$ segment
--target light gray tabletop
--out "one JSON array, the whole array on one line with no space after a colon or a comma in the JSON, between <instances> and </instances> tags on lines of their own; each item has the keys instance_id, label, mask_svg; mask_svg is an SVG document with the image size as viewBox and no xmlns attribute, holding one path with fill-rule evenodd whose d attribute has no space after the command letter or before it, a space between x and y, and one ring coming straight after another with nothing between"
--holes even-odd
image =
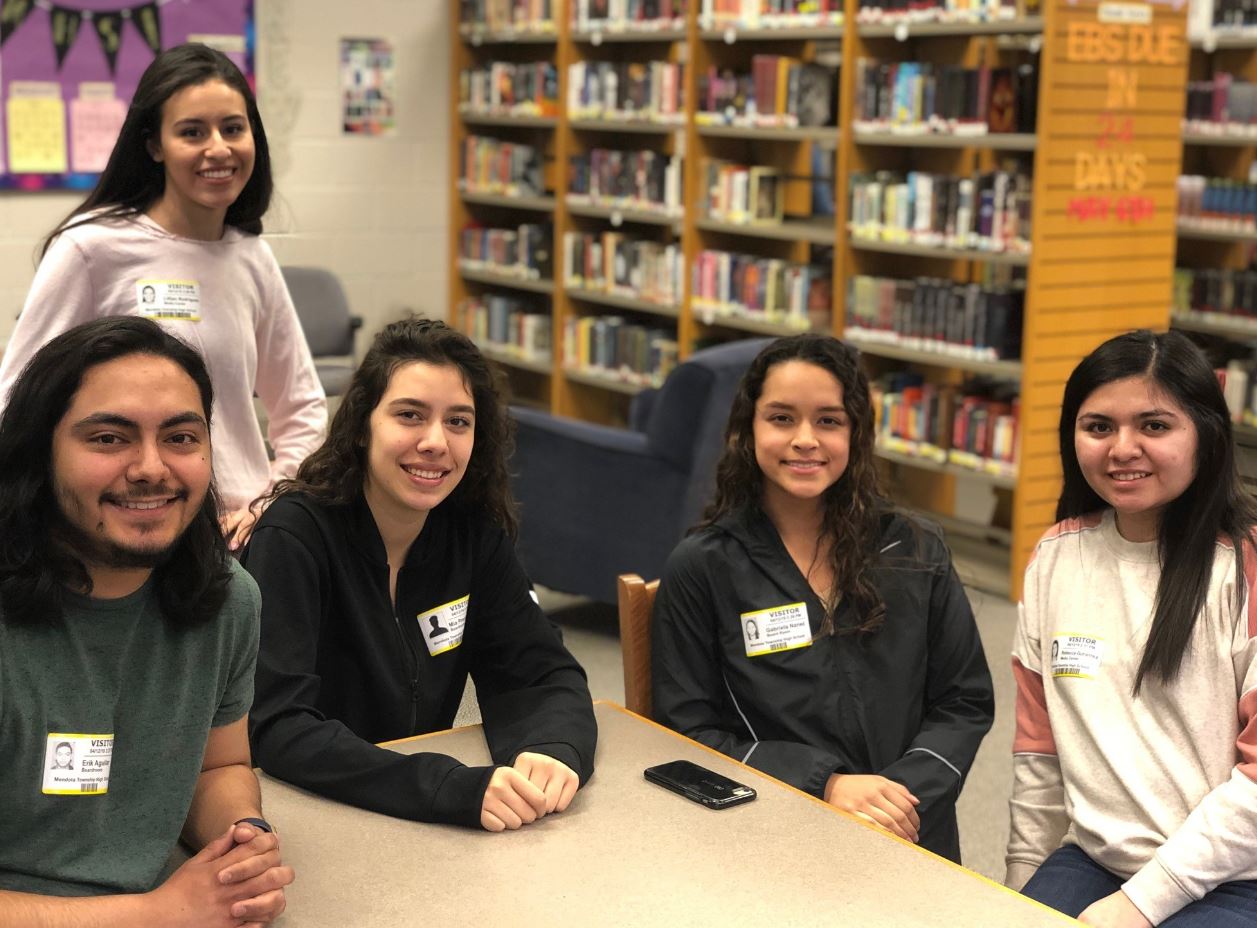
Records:
<instances>
[{"instance_id":1,"label":"light gray tabletop","mask_svg":"<svg viewBox=\"0 0 1257 928\"><path fill-rule=\"evenodd\" d=\"M599 733L595 775L567 810L516 831L500 833L404 821L335 803L261 775L265 813L282 834L284 858L297 872L279 928L389 928L419 925L484 926L722 926L815 926L860 928L1017 926L1061 928L1074 922L949 862L872 829L814 799L608 702L595 704ZM714 812L644 780L643 768L676 759L689 759L756 788L756 801ZM476 766L490 762L479 725L390 744L403 753L439 751Z\"/></svg>"}]
</instances>

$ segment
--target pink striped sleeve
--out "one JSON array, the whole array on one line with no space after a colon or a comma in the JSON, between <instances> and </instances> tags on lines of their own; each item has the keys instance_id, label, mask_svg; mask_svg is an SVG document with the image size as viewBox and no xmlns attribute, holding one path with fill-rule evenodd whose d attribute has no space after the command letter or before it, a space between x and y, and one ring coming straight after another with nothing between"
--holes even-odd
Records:
<instances>
[{"instance_id":1,"label":"pink striped sleeve","mask_svg":"<svg viewBox=\"0 0 1257 928\"><path fill-rule=\"evenodd\" d=\"M1013 746L1013 753L1057 754L1047 710L1042 675L1024 667L1018 658L1013 657L1012 667L1017 689L1015 713L1016 719L1016 728Z\"/></svg>"}]
</instances>

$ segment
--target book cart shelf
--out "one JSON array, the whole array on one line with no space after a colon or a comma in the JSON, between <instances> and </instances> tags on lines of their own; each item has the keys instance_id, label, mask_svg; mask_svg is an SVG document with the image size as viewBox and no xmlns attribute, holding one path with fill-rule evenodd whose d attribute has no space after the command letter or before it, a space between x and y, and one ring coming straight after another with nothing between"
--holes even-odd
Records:
<instances>
[{"instance_id":1,"label":"book cart shelf","mask_svg":"<svg viewBox=\"0 0 1257 928\"><path fill-rule=\"evenodd\" d=\"M1026 561L1053 517L1060 479L1056 433L1063 382L1079 359L1105 338L1134 327L1168 326L1176 242L1176 186L1183 154L1182 117L1188 51L1184 11L1169 4L1101 4L1093 0L1045 0L1038 14L984 22L861 23L856 0L847 0L841 24L753 28L701 20L702 0L691 0L685 22L655 33L581 32L572 26L567 0L551 0L554 20L539 34L460 30L458 2L452 2L453 63L451 319L463 301L491 289L537 300L552 324L552 353L542 361L487 349L508 370L516 398L576 418L621 425L638 384L572 368L563 361L564 330L570 318L613 313L674 332L681 359L708 342L759 334L788 334L808 328L845 335L850 280L858 275L949 280L959 284L1001 282L1025 291L1019 358L973 360L886 341L855 337L873 377L891 370L915 370L929 383L957 386L974 376L1015 385L1021 394L1014 466L991 467L881 442L879 452L895 499L942 522L953 543L966 537L1006 552L980 584L1018 598ZM848 225L852 177L878 171L924 171L963 176L989 172L1013 162L1029 176L1029 247L1007 252L942 247L904 239L874 240L853 234ZM962 135L896 133L853 127L861 59L994 68L1038 61L1037 131ZM756 54L837 64L837 126L813 127L703 125L699 78L712 68L748 72ZM695 295L695 263L706 250L737 252L803 264L825 264L831 294L825 311L790 320L715 308ZM569 65L588 60L684 62L683 121L665 126L595 125L567 114ZM671 307L564 286L564 235L612 229L680 247L679 296ZM600 146L650 149L683 159L682 211L671 216L570 203L565 195L569 156ZM557 69L559 110L550 118L468 117L458 110L460 71L492 60L553 62ZM505 278L460 266L458 240L468 222L509 226L541 217L553 226L553 278L542 281ZM491 134L544 147L544 197L474 196L458 192L461 148L469 134ZM705 164L714 160L776 168L781 179L784 222L763 224L711 218L704 208ZM833 215L813 215L811 202L816 148L834 149ZM994 493L991 523L970 524L955 516L959 480L962 494Z\"/></svg>"}]
</instances>

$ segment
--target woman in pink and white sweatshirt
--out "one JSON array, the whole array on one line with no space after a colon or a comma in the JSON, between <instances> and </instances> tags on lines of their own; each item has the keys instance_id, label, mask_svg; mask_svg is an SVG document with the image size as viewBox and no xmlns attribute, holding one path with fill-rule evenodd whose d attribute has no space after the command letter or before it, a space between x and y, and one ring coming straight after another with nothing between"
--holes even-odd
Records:
<instances>
[{"instance_id":1,"label":"woman in pink and white sweatshirt","mask_svg":"<svg viewBox=\"0 0 1257 928\"><path fill-rule=\"evenodd\" d=\"M1054 524L1040 541L1027 571L1013 653L1017 698L1007 884L1093 926L1202 928L1257 925L1257 550L1253 545L1257 511L1237 480L1229 415L1218 380L1203 354L1183 334L1136 331L1106 341L1079 364L1066 384L1059 427L1064 484Z\"/></svg>"},{"instance_id":2,"label":"woman in pink and white sweatshirt","mask_svg":"<svg viewBox=\"0 0 1257 928\"><path fill-rule=\"evenodd\" d=\"M293 476L303 459L321 443L327 421L326 398L275 257L259 235L273 189L267 141L254 96L241 72L226 56L201 44L187 44L161 52L141 77L110 159L93 192L48 236L38 271L0 366L0 405L26 363L46 341L82 322L111 314L149 317L202 352L215 387L214 472L224 505L223 528L234 548L246 538L253 520L247 506L279 479ZM267 409L274 461L269 461L253 405L255 394Z\"/></svg>"}]
</instances>

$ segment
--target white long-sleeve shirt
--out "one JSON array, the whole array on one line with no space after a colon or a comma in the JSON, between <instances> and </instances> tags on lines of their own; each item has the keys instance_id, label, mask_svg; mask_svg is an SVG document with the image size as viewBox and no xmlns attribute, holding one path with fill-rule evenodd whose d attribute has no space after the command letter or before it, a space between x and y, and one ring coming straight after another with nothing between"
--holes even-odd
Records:
<instances>
[{"instance_id":1,"label":"white long-sleeve shirt","mask_svg":"<svg viewBox=\"0 0 1257 928\"><path fill-rule=\"evenodd\" d=\"M1120 536L1111 511L1057 524L1044 535L1028 568L1012 658L1018 693L1007 883L1018 888L1061 842L1076 844L1099 864L1127 880L1122 889L1154 925L1223 883L1257 878L1257 595L1257 556L1246 546L1243 571L1237 576L1235 551L1228 542L1218 541L1207 595L1177 677L1168 685L1146 676L1138 697L1132 697L1133 682L1148 639L1160 573L1156 543L1131 543ZM1243 608L1236 614L1236 585L1241 586Z\"/></svg>"},{"instance_id":2,"label":"white long-sleeve shirt","mask_svg":"<svg viewBox=\"0 0 1257 928\"><path fill-rule=\"evenodd\" d=\"M221 240L209 242L176 236L143 215L126 219L89 222L58 235L42 260L0 366L0 404L5 404L14 381L36 351L55 336L83 322L108 315L147 316L200 351L207 364L215 392L211 434L215 477L225 507L238 510L268 489L274 480L294 475L298 466L322 441L327 425L326 399L298 319L274 255L262 239L228 226ZM269 414L268 436L276 458L269 462L253 404L255 392Z\"/></svg>"}]
</instances>

